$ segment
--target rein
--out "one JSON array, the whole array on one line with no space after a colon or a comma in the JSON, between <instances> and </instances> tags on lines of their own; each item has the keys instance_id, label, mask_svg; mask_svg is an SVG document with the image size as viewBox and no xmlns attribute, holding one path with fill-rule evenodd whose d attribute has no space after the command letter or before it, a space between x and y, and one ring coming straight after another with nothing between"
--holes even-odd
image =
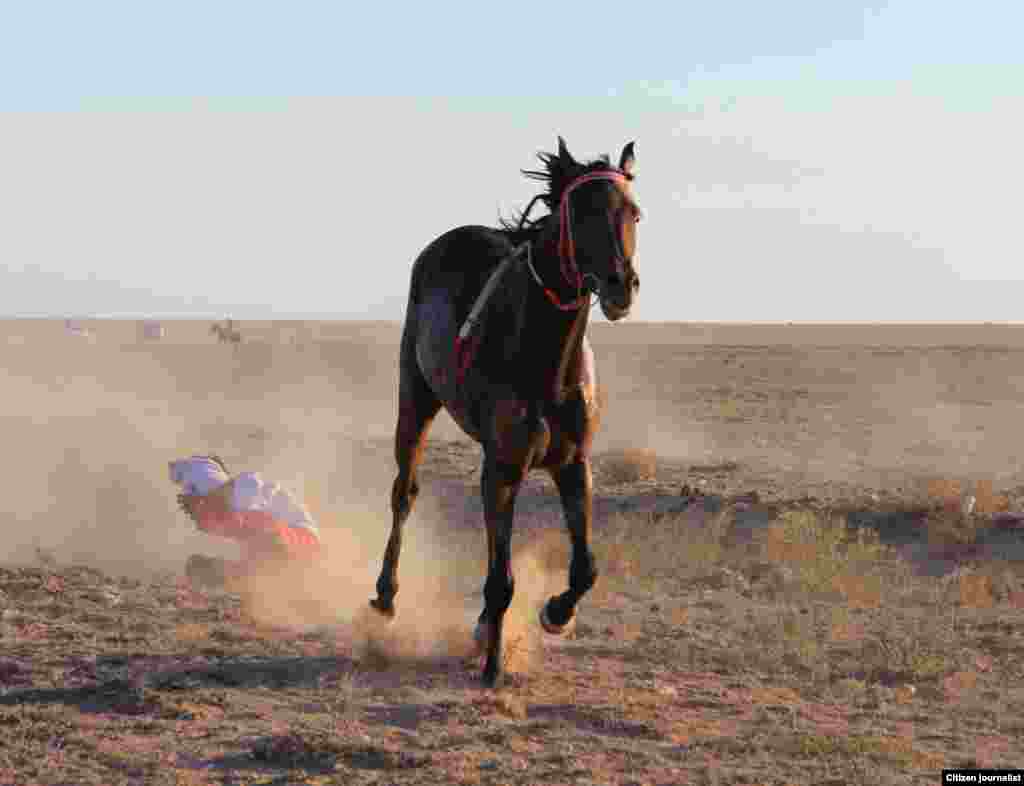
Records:
<instances>
[{"instance_id":1,"label":"rein","mask_svg":"<svg viewBox=\"0 0 1024 786\"><path fill-rule=\"evenodd\" d=\"M582 293L574 300L564 303L560 301L556 293L545 285L534 267L532 257L532 247L528 242L523 245L527 245L527 267L534 280L538 285L555 308L565 311L576 310L582 307L589 299L590 293ZM579 293L582 286L578 286Z\"/></svg>"}]
</instances>

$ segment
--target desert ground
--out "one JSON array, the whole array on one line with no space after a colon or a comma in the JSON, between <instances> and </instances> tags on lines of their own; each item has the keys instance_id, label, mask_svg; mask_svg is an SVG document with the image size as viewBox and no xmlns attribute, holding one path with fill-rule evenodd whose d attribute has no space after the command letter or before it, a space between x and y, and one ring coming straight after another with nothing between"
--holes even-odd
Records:
<instances>
[{"instance_id":1,"label":"desert ground","mask_svg":"<svg viewBox=\"0 0 1024 786\"><path fill-rule=\"evenodd\" d=\"M89 335L69 333L61 320L0 321L4 538L0 542L0 784L633 784L932 784L952 766L1020 766L1024 759L1024 455L1018 426L1024 406L1024 325L820 325L594 324L591 330L607 417L596 447L594 545L602 577L580 607L573 635L555 640L536 624L540 603L565 587L568 548L552 483L541 474L531 475L518 500L515 538L516 598L507 620L509 681L496 693L480 688L470 632L481 607L485 545L479 494L479 449L443 414L434 426L421 475L422 492L406 531L395 622L376 626L364 616L388 534L399 324L340 322L241 322L239 345L220 344L202 321L167 321L163 339L144 339L135 321L86 321ZM258 470L304 494L321 521L328 553L321 565L216 591L189 585L182 572L189 553L232 555L232 544L198 533L177 507L165 463L198 452L218 452L233 470Z\"/></svg>"}]
</instances>

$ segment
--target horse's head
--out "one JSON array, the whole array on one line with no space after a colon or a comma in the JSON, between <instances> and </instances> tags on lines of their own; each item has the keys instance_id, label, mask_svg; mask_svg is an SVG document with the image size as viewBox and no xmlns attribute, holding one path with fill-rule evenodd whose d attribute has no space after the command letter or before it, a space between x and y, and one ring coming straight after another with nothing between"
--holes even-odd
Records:
<instances>
[{"instance_id":1,"label":"horse's head","mask_svg":"<svg viewBox=\"0 0 1024 786\"><path fill-rule=\"evenodd\" d=\"M560 136L558 155L547 158L552 184L552 212L558 211L560 239L559 248L563 274L569 282L598 295L603 313L609 320L616 321L628 315L639 290L639 278L635 261L636 226L642 214L632 195L631 186L635 161L634 143L627 144L621 152L618 167L612 167L606 157L587 164L577 163L567 149L564 141Z\"/></svg>"}]
</instances>

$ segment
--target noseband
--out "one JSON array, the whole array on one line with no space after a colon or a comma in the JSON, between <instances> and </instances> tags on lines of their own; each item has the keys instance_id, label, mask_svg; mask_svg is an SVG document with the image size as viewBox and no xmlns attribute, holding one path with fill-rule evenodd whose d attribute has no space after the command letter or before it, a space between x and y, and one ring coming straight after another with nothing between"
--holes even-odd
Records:
<instances>
[{"instance_id":1,"label":"noseband","mask_svg":"<svg viewBox=\"0 0 1024 786\"><path fill-rule=\"evenodd\" d=\"M583 283L585 278L593 278L597 282L596 276L589 273L585 275L581 273L577 264L571 221L570 195L578 187L594 181L611 181L623 186L628 185L629 177L623 172L617 169L591 172L581 175L568 184L561 195L559 209L560 232L558 250L562 275L566 283L576 288L579 297L564 304L551 289L544 286L530 260L528 264L532 275L555 307L561 310L575 310L586 304L589 298L589 292L583 293ZM614 248L618 261L624 262L616 244Z\"/></svg>"}]
</instances>

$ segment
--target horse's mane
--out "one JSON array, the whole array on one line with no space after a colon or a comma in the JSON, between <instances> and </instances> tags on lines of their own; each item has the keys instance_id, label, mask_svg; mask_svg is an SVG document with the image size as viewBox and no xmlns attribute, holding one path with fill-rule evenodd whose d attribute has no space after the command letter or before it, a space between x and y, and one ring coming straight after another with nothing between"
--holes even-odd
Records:
<instances>
[{"instance_id":1,"label":"horse's mane","mask_svg":"<svg viewBox=\"0 0 1024 786\"><path fill-rule=\"evenodd\" d=\"M511 219L499 219L500 229L514 245L533 238L539 233L545 223L556 211L564 191L571 181L583 174L595 171L606 171L612 169L609 157L604 155L585 163L564 160L557 154L542 152L537 156L543 165L543 169L533 170L520 170L528 179L539 181L547 184L546 190L534 196L523 210ZM536 219L530 219L529 215L536 202L542 202L549 212Z\"/></svg>"}]
</instances>

